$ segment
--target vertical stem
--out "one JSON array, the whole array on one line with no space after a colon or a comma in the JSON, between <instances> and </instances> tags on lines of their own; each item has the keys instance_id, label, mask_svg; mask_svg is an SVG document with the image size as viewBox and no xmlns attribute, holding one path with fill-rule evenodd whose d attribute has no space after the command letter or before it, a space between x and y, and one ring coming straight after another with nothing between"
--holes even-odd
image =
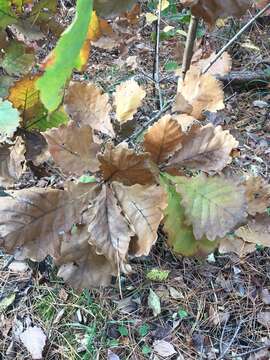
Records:
<instances>
[{"instance_id":1,"label":"vertical stem","mask_svg":"<svg viewBox=\"0 0 270 360\"><path fill-rule=\"evenodd\" d=\"M197 28L198 28L199 19L195 17L192 15L191 17L191 21L190 21L187 39L183 58L182 71L182 76L184 80L186 74L190 67L193 54L194 45L196 37Z\"/></svg>"},{"instance_id":2,"label":"vertical stem","mask_svg":"<svg viewBox=\"0 0 270 360\"><path fill-rule=\"evenodd\" d=\"M155 54L154 64L153 75L153 79L155 82L155 89L157 90L159 98L159 109L161 110L163 107L163 100L160 85L160 73L159 75L160 69L160 64L159 60L160 53L159 55L160 41L160 31L162 4L162 0L159 0L158 11L158 18L156 24L156 35Z\"/></svg>"}]
</instances>

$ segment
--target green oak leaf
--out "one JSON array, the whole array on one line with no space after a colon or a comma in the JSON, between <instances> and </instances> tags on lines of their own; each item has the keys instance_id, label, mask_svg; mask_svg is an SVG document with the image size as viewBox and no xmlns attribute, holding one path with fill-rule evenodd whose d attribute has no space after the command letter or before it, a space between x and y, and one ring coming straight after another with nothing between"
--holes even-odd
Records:
<instances>
[{"instance_id":1,"label":"green oak leaf","mask_svg":"<svg viewBox=\"0 0 270 360\"><path fill-rule=\"evenodd\" d=\"M193 231L194 235L197 240L202 239L205 235L209 241L224 237L227 233L233 230L236 226L245 222L246 216L247 204L244 187L239 185L237 182L221 177L210 177L203 174L192 178L182 177L170 177L176 185L176 191L182 196L181 205L183 206L187 222L193 226Z\"/></svg>"},{"instance_id":2,"label":"green oak leaf","mask_svg":"<svg viewBox=\"0 0 270 360\"><path fill-rule=\"evenodd\" d=\"M57 109L62 100L64 90L65 86L71 75L76 63L79 54L87 35L88 27L91 19L93 0L77 0L77 9L75 18L71 25L64 31L55 48L49 57L45 67L45 72L36 83L37 87L40 91L40 98L45 107L51 112Z\"/></svg>"},{"instance_id":3,"label":"green oak leaf","mask_svg":"<svg viewBox=\"0 0 270 360\"><path fill-rule=\"evenodd\" d=\"M161 183L164 187L167 193L168 205L167 209L165 211L164 230L167 232L167 240L168 244L175 253L180 255L187 256L198 256L205 255L209 253L214 250L217 246L217 241L209 241L205 236L200 240L196 240L193 233L193 229L191 225L187 225L186 222L185 210L181 204L181 198L180 194L176 191L175 187L165 176L161 176Z\"/></svg>"}]
</instances>

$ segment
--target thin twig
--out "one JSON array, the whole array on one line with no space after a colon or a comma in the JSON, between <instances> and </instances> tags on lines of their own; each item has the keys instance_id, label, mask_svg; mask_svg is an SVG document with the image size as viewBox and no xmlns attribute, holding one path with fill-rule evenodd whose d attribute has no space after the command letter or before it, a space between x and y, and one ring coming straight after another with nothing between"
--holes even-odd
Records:
<instances>
[{"instance_id":1,"label":"thin twig","mask_svg":"<svg viewBox=\"0 0 270 360\"><path fill-rule=\"evenodd\" d=\"M235 36L220 50L209 64L203 70L203 74L207 72L212 66L223 54L244 32L262 15L269 9L270 9L270 3L269 3L248 22L243 28L239 30Z\"/></svg>"},{"instance_id":2,"label":"thin twig","mask_svg":"<svg viewBox=\"0 0 270 360\"><path fill-rule=\"evenodd\" d=\"M193 54L194 44L195 42L199 19L194 16L191 16L187 38L183 57L182 70L182 78L184 79L186 74L190 67Z\"/></svg>"},{"instance_id":3,"label":"thin twig","mask_svg":"<svg viewBox=\"0 0 270 360\"><path fill-rule=\"evenodd\" d=\"M218 358L217 360L222 360L227 353L234 342L241 328L243 321L244 320L240 320L238 325L236 329L232 338L229 343L225 349Z\"/></svg>"},{"instance_id":4,"label":"thin twig","mask_svg":"<svg viewBox=\"0 0 270 360\"><path fill-rule=\"evenodd\" d=\"M162 0L159 0L158 11L158 17L156 27L156 39L155 52L155 56L154 71L153 76L155 83L155 87L158 93L159 99L159 109L161 110L163 107L163 99L161 90L160 85L160 60L159 58L160 54L159 49L160 51L160 32L161 16Z\"/></svg>"},{"instance_id":5,"label":"thin twig","mask_svg":"<svg viewBox=\"0 0 270 360\"><path fill-rule=\"evenodd\" d=\"M248 355L261 350L268 349L269 347L269 345L265 345L260 347L259 347L255 349L252 349L248 351L235 355L232 355L231 358L238 358L238 357L240 358L244 356Z\"/></svg>"}]
</instances>

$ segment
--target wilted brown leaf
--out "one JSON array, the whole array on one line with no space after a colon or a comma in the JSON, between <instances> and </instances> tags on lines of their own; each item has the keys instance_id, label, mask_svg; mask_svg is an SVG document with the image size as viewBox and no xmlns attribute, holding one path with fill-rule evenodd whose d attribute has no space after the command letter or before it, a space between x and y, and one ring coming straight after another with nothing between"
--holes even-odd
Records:
<instances>
[{"instance_id":1,"label":"wilted brown leaf","mask_svg":"<svg viewBox=\"0 0 270 360\"><path fill-rule=\"evenodd\" d=\"M216 20L221 17L227 17L232 16L239 17L243 15L251 4L252 4L252 0L210 0L212 1L204 0L181 0L181 2L184 6L191 7L192 14L198 17L202 18L211 25L214 25Z\"/></svg>"},{"instance_id":2,"label":"wilted brown leaf","mask_svg":"<svg viewBox=\"0 0 270 360\"><path fill-rule=\"evenodd\" d=\"M189 103L184 97L181 93L178 92L176 96L174 104L172 108L172 112L176 112L184 114L188 114L192 113L193 109L193 108Z\"/></svg>"},{"instance_id":3,"label":"wilted brown leaf","mask_svg":"<svg viewBox=\"0 0 270 360\"><path fill-rule=\"evenodd\" d=\"M141 88L135 80L129 80L124 82L117 86L114 95L114 100L116 108L116 117L120 124L123 124L129 120L132 120L134 115L137 111L137 110L145 96L146 92Z\"/></svg>"},{"instance_id":4,"label":"wilted brown leaf","mask_svg":"<svg viewBox=\"0 0 270 360\"><path fill-rule=\"evenodd\" d=\"M130 240L130 236L135 234L130 229L127 221L121 213L121 209L118 205L116 200L110 187L103 185L101 191L88 209L84 214L84 218L88 225L88 231L91 236L89 243L95 247L97 254L106 256L105 257L110 261L116 264L120 263L126 259Z\"/></svg>"},{"instance_id":5,"label":"wilted brown leaf","mask_svg":"<svg viewBox=\"0 0 270 360\"><path fill-rule=\"evenodd\" d=\"M102 94L101 90L96 87L95 85L90 83L88 84L80 82L72 82L69 87L66 94L64 101L64 106L66 111L77 124L81 126L84 125L89 125L93 129L101 132L112 137L116 136L115 135L111 122L110 117L111 106L109 103L109 99L108 94Z\"/></svg>"},{"instance_id":6,"label":"wilted brown leaf","mask_svg":"<svg viewBox=\"0 0 270 360\"><path fill-rule=\"evenodd\" d=\"M67 190L61 190L36 188L13 191L9 192L10 196L1 198L0 207L0 246L8 252L13 252L20 247L20 257L25 258L27 257L37 261L42 261L47 255L58 256L61 242L61 234L70 230L73 224L81 222L81 214L95 196L95 184L74 184Z\"/></svg>"},{"instance_id":7,"label":"wilted brown leaf","mask_svg":"<svg viewBox=\"0 0 270 360\"><path fill-rule=\"evenodd\" d=\"M241 239L241 238L233 236L234 235L227 235L225 238L221 239L219 247L219 252L222 254L229 253L233 253L237 254L240 258L244 257L248 254L253 253L256 249L256 244L248 243Z\"/></svg>"},{"instance_id":8,"label":"wilted brown leaf","mask_svg":"<svg viewBox=\"0 0 270 360\"><path fill-rule=\"evenodd\" d=\"M111 276L117 274L117 266L107 260L105 256L96 254L96 250L95 247L89 244L91 236L87 229L86 225L83 226L78 226L75 231L74 231L62 241L59 252L59 256L56 261L57 265L60 265L58 276L62 277L64 280L76 289L80 289L101 286L109 285L111 281Z\"/></svg>"},{"instance_id":9,"label":"wilted brown leaf","mask_svg":"<svg viewBox=\"0 0 270 360\"><path fill-rule=\"evenodd\" d=\"M270 247L270 216L266 213L258 215L254 218L250 218L247 225L243 226L236 230L236 235L243 239L246 242L260 245L268 247Z\"/></svg>"},{"instance_id":10,"label":"wilted brown leaf","mask_svg":"<svg viewBox=\"0 0 270 360\"><path fill-rule=\"evenodd\" d=\"M224 76L228 74L231 70L232 66L232 59L228 52L224 52L222 56L217 60L216 60L207 72L207 74L213 75L214 76ZM215 59L216 53L214 52L207 58L201 59L196 62L191 63L202 71Z\"/></svg>"},{"instance_id":11,"label":"wilted brown leaf","mask_svg":"<svg viewBox=\"0 0 270 360\"><path fill-rule=\"evenodd\" d=\"M23 141L21 137L17 137L15 143L11 146L7 144L0 144L0 186L5 187L10 185L14 183L14 181L19 179L25 169L25 146Z\"/></svg>"},{"instance_id":12,"label":"wilted brown leaf","mask_svg":"<svg viewBox=\"0 0 270 360\"><path fill-rule=\"evenodd\" d=\"M232 135L226 130L224 132L220 126L215 127L211 124L208 125L201 127L197 125L193 125L188 133L184 134L181 139L182 148L173 155L165 165L166 168L176 167L186 167L207 172L220 172L231 160L230 154L233 148L237 147L238 143Z\"/></svg>"},{"instance_id":13,"label":"wilted brown leaf","mask_svg":"<svg viewBox=\"0 0 270 360\"><path fill-rule=\"evenodd\" d=\"M178 82L178 88L177 92L181 94L188 103L192 106L193 110L188 114L198 119L202 119L202 115L203 111L215 112L224 108L224 94L221 85L213 76L209 74L205 74L201 75L200 70L195 66L191 66L190 70L188 71L184 80L180 78Z\"/></svg>"},{"instance_id":14,"label":"wilted brown leaf","mask_svg":"<svg viewBox=\"0 0 270 360\"><path fill-rule=\"evenodd\" d=\"M150 184L155 182L155 176L157 176L157 169L151 160L150 155L146 153L140 154L136 154L134 150L129 149L127 145L122 143L115 147L112 144L108 143L103 154L99 154L98 158L100 162L100 170L102 171L104 179L114 181L119 181L126 185L141 184Z\"/></svg>"},{"instance_id":15,"label":"wilted brown leaf","mask_svg":"<svg viewBox=\"0 0 270 360\"><path fill-rule=\"evenodd\" d=\"M148 255L151 248L157 239L157 229L163 217L163 211L166 206L166 197L162 188L156 185L148 186L143 186L138 184L131 186L126 186L120 183L113 182L112 187L115 193L117 199L125 215L128 219L137 236L137 239L132 241L130 245L130 250L131 254L137 256Z\"/></svg>"},{"instance_id":16,"label":"wilted brown leaf","mask_svg":"<svg viewBox=\"0 0 270 360\"><path fill-rule=\"evenodd\" d=\"M174 113L173 117L174 121L175 119L181 127L182 131L186 132L190 129L192 125L196 124L200 126L201 124L198 120L191 116L186 114L176 115Z\"/></svg>"},{"instance_id":17,"label":"wilted brown leaf","mask_svg":"<svg viewBox=\"0 0 270 360\"><path fill-rule=\"evenodd\" d=\"M180 127L177 121L173 120L170 115L164 115L158 122L148 129L148 130L144 137L144 149L151 154L152 159L155 163L160 164L164 162L171 155L182 147L181 139L183 135Z\"/></svg>"},{"instance_id":18,"label":"wilted brown leaf","mask_svg":"<svg viewBox=\"0 0 270 360\"><path fill-rule=\"evenodd\" d=\"M264 213L266 210L269 205L270 207L270 185L260 177L249 177L245 183L246 187L246 192L248 203L248 213L251 215L256 215L256 213Z\"/></svg>"},{"instance_id":19,"label":"wilted brown leaf","mask_svg":"<svg viewBox=\"0 0 270 360\"><path fill-rule=\"evenodd\" d=\"M67 125L61 125L60 127L51 129L44 133L46 139L48 144L48 150L52 156L55 162L65 174L75 174L79 176L86 171L94 172L98 170L99 164L96 156L101 147L93 141L92 130L89 125L78 127L74 121L70 121Z\"/></svg>"},{"instance_id":20,"label":"wilted brown leaf","mask_svg":"<svg viewBox=\"0 0 270 360\"><path fill-rule=\"evenodd\" d=\"M10 145L6 144L1 144L0 147L0 185L1 187L5 187L13 183L14 181L13 174L11 173L9 163L10 165Z\"/></svg>"}]
</instances>

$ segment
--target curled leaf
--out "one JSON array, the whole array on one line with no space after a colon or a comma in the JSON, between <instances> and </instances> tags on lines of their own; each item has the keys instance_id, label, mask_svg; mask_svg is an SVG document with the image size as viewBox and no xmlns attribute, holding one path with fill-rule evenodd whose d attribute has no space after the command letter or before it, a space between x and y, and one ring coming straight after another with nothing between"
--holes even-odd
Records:
<instances>
[{"instance_id":1,"label":"curled leaf","mask_svg":"<svg viewBox=\"0 0 270 360\"><path fill-rule=\"evenodd\" d=\"M189 71L188 71L184 80L180 78L178 84L178 90L177 90L192 107L192 111L187 114L199 119L203 119L202 118L203 111L215 112L224 108L224 94L221 85L212 75L208 74L201 74L200 69L192 65Z\"/></svg>"},{"instance_id":2,"label":"curled leaf","mask_svg":"<svg viewBox=\"0 0 270 360\"><path fill-rule=\"evenodd\" d=\"M130 245L130 250L133 255L137 256L148 255L152 246L157 241L157 229L163 217L163 211L166 205L166 198L162 188L155 185L149 186L143 186L138 184L131 186L126 186L120 183L113 182L112 187L123 212L128 219L137 237Z\"/></svg>"}]
</instances>

